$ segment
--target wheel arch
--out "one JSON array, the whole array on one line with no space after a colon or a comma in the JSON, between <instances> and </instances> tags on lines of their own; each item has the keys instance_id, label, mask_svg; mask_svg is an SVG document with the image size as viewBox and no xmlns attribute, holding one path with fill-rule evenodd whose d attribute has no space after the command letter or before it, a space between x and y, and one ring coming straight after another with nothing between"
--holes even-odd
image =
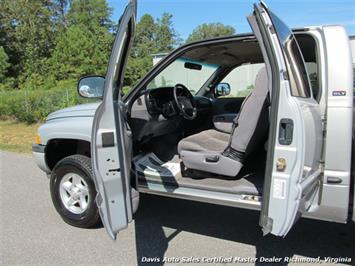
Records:
<instances>
[{"instance_id":1,"label":"wheel arch","mask_svg":"<svg viewBox=\"0 0 355 266\"><path fill-rule=\"evenodd\" d=\"M47 143L45 151L45 159L47 166L51 171L57 163L57 162L66 157L72 155L79 154L84 155L91 158L91 144L89 141L82 139L57 138L56 138L50 139Z\"/></svg>"}]
</instances>

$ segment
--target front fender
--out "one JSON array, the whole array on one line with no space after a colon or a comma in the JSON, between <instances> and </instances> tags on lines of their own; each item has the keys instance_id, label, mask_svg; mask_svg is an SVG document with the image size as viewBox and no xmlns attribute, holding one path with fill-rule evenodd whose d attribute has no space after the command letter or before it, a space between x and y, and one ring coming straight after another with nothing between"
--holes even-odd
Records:
<instances>
[{"instance_id":1,"label":"front fender","mask_svg":"<svg viewBox=\"0 0 355 266\"><path fill-rule=\"evenodd\" d=\"M64 118L59 118L48 121L46 123L39 127L38 132L41 138L42 145L47 145L50 140L57 139L71 139L82 140L87 141L91 143L91 135L92 129L93 117L69 117Z\"/></svg>"}]
</instances>

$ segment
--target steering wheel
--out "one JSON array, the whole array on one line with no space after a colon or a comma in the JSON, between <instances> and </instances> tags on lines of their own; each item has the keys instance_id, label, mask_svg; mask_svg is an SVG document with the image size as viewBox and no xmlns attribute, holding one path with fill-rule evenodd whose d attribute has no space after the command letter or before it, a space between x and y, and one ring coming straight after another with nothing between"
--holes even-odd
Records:
<instances>
[{"instance_id":1,"label":"steering wheel","mask_svg":"<svg viewBox=\"0 0 355 266\"><path fill-rule=\"evenodd\" d=\"M173 93L175 102L179 110L181 115L186 119L188 120L192 120L196 118L197 114L197 109L194 101L193 96L186 86L182 84L177 84L174 86Z\"/></svg>"}]
</instances>

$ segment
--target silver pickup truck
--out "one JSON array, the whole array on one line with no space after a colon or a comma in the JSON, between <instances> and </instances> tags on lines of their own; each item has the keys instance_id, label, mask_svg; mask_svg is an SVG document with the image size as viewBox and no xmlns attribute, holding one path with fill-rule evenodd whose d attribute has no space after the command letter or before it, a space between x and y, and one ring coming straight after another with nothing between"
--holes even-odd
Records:
<instances>
[{"instance_id":1,"label":"silver pickup truck","mask_svg":"<svg viewBox=\"0 0 355 266\"><path fill-rule=\"evenodd\" d=\"M80 96L102 100L97 103L76 106L52 113L38 131L37 143L33 145L33 155L38 166L50 176L50 190L54 206L65 222L78 227L91 227L101 219L109 235L114 239L119 231L126 228L138 206L140 193L145 193L178 198L260 211L260 224L264 234L270 233L279 236L285 236L300 217L344 223L351 219L353 195L351 173L353 99L353 74L349 39L343 26L312 26L291 31L264 3L256 4L247 19L254 33L200 41L182 46L165 57L126 95L122 94L124 72L135 29L136 13L136 1L130 1L121 18L109 62L106 77L94 76L83 77L77 85Z\"/></svg>"}]
</instances>

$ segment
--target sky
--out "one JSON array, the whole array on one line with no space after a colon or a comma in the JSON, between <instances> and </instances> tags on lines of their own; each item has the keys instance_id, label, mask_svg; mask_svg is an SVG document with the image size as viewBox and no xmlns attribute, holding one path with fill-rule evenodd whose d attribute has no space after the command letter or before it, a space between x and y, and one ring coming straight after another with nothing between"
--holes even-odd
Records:
<instances>
[{"instance_id":1,"label":"sky","mask_svg":"<svg viewBox=\"0 0 355 266\"><path fill-rule=\"evenodd\" d=\"M190 33L200 24L205 23L220 22L224 24L233 26L236 30L236 33L247 33L251 31L246 18L252 11L253 7L253 3L257 3L257 0L156 0L138 0L138 19L146 13L150 14L155 18L160 17L165 11L173 15L172 21L175 29L179 34L182 39L186 40ZM329 25L339 24L345 26L349 35L355 35L355 1L347 0L332 1L326 0L302 0L298 1L294 0L265 0L268 7L282 19L288 26L293 28L306 26L321 25ZM108 0L109 6L113 8L112 20L118 21L128 0Z\"/></svg>"}]
</instances>

